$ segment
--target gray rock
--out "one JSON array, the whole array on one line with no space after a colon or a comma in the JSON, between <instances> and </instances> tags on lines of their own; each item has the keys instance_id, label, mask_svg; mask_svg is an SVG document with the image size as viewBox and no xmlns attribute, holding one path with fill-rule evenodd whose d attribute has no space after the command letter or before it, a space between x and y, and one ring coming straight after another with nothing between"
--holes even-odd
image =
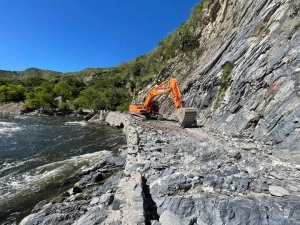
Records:
<instances>
[{"instance_id":1,"label":"gray rock","mask_svg":"<svg viewBox=\"0 0 300 225\"><path fill-rule=\"evenodd\" d=\"M38 209L36 209L33 211L39 210L39 211L24 218L24 219L19 223L23 225L42 224L57 224L61 223L70 224L74 222L80 218L84 213L86 210L86 206L90 203L87 201L77 201L75 204L74 202L68 203L57 203L53 204L49 203Z\"/></svg>"},{"instance_id":2,"label":"gray rock","mask_svg":"<svg viewBox=\"0 0 300 225\"><path fill-rule=\"evenodd\" d=\"M230 158L234 158L238 160L242 158L241 153L238 151L233 151L235 152L230 152L229 155Z\"/></svg>"},{"instance_id":3,"label":"gray rock","mask_svg":"<svg viewBox=\"0 0 300 225\"><path fill-rule=\"evenodd\" d=\"M198 217L196 222L197 224L198 225L206 225L209 223L204 222L202 218L200 217Z\"/></svg>"},{"instance_id":4,"label":"gray rock","mask_svg":"<svg viewBox=\"0 0 300 225\"><path fill-rule=\"evenodd\" d=\"M161 215L159 219L159 221L161 224L162 225L184 225L178 216L177 216L172 212L168 210L165 210Z\"/></svg>"},{"instance_id":5,"label":"gray rock","mask_svg":"<svg viewBox=\"0 0 300 225\"><path fill-rule=\"evenodd\" d=\"M27 225L32 224L58 224L62 221L64 221L66 216L65 214L56 213L42 217L37 218L32 221L28 222L22 222L21 224Z\"/></svg>"},{"instance_id":6,"label":"gray rock","mask_svg":"<svg viewBox=\"0 0 300 225\"><path fill-rule=\"evenodd\" d=\"M88 211L73 224L76 225L90 225L99 224L105 220L106 218L107 217L105 212L101 210L98 206L96 206L94 207Z\"/></svg>"},{"instance_id":7,"label":"gray rock","mask_svg":"<svg viewBox=\"0 0 300 225\"><path fill-rule=\"evenodd\" d=\"M110 204L113 200L113 194L111 193L108 193L101 195L100 199L100 203L104 204L105 203Z\"/></svg>"},{"instance_id":8,"label":"gray rock","mask_svg":"<svg viewBox=\"0 0 300 225\"><path fill-rule=\"evenodd\" d=\"M270 171L270 175L280 180L284 179L283 178L283 176L279 174L274 171L272 171L271 173Z\"/></svg>"},{"instance_id":9,"label":"gray rock","mask_svg":"<svg viewBox=\"0 0 300 225\"><path fill-rule=\"evenodd\" d=\"M109 224L110 225L122 225L122 222L120 221L114 221Z\"/></svg>"},{"instance_id":10,"label":"gray rock","mask_svg":"<svg viewBox=\"0 0 300 225\"><path fill-rule=\"evenodd\" d=\"M121 205L124 204L126 204L126 202L122 200L116 199L114 199L112 203L112 209L115 210L119 210Z\"/></svg>"},{"instance_id":11,"label":"gray rock","mask_svg":"<svg viewBox=\"0 0 300 225\"><path fill-rule=\"evenodd\" d=\"M175 174L168 175L158 179L154 181L150 184L150 190L151 194L156 195L160 195L171 194L179 190L183 189L184 185L186 182L186 177L181 173L173 173Z\"/></svg>"},{"instance_id":12,"label":"gray rock","mask_svg":"<svg viewBox=\"0 0 300 225\"><path fill-rule=\"evenodd\" d=\"M136 224L144 224L145 219L144 216L138 215L133 218L133 223Z\"/></svg>"},{"instance_id":13,"label":"gray rock","mask_svg":"<svg viewBox=\"0 0 300 225\"><path fill-rule=\"evenodd\" d=\"M249 150L256 149L256 145L255 144L250 142L251 143L243 143L241 146L241 148L245 150Z\"/></svg>"},{"instance_id":14,"label":"gray rock","mask_svg":"<svg viewBox=\"0 0 300 225\"><path fill-rule=\"evenodd\" d=\"M98 185L92 188L92 196L98 196L104 194L108 192L108 190L114 189L118 184L123 174L123 172L119 172L113 175L114 176L109 177L103 185Z\"/></svg>"},{"instance_id":15,"label":"gray rock","mask_svg":"<svg viewBox=\"0 0 300 225\"><path fill-rule=\"evenodd\" d=\"M284 196L288 196L289 194L289 192L285 189L279 186L269 186L269 191L271 195L277 196L279 197Z\"/></svg>"},{"instance_id":16,"label":"gray rock","mask_svg":"<svg viewBox=\"0 0 300 225\"><path fill-rule=\"evenodd\" d=\"M99 203L100 199L98 197L94 197L94 199L93 197L90 203L91 207L92 206L96 204Z\"/></svg>"}]
</instances>

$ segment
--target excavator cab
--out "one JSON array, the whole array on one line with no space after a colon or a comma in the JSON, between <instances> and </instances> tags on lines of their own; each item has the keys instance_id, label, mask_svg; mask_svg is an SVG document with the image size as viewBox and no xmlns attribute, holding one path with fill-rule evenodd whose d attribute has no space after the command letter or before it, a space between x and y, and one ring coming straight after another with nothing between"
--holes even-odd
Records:
<instances>
[{"instance_id":1,"label":"excavator cab","mask_svg":"<svg viewBox=\"0 0 300 225\"><path fill-rule=\"evenodd\" d=\"M158 101L154 100L156 101L153 101L153 110L154 114L158 114L159 112L159 105Z\"/></svg>"}]
</instances>

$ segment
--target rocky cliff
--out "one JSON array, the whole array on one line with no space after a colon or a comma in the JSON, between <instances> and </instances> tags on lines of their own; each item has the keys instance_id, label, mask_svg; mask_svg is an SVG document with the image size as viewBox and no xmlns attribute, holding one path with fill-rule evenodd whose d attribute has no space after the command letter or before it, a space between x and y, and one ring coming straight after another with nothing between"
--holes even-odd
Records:
<instances>
[{"instance_id":1,"label":"rocky cliff","mask_svg":"<svg viewBox=\"0 0 300 225\"><path fill-rule=\"evenodd\" d=\"M300 141L300 103L299 98L300 78L300 0L267 0L255 1L211 0L204 12L203 19L194 30L198 38L199 47L193 51L193 55L181 54L169 61L168 66L159 74L148 88L159 82L164 80L171 76L178 78L186 101L186 105L196 107L199 114L198 122L211 129L235 135L246 136L268 144L277 149L277 153L289 151L291 153L299 153ZM161 113L169 113L174 109L171 99L164 95L161 99ZM142 94L147 92L147 87Z\"/></svg>"}]
</instances>

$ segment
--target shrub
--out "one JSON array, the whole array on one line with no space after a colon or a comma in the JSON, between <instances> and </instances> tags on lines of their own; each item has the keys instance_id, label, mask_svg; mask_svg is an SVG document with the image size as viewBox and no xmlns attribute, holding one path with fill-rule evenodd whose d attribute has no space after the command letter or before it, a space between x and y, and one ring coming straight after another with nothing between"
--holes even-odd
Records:
<instances>
[{"instance_id":1,"label":"shrub","mask_svg":"<svg viewBox=\"0 0 300 225\"><path fill-rule=\"evenodd\" d=\"M202 105L203 108L206 108L211 106L211 103L209 102L204 102Z\"/></svg>"},{"instance_id":2,"label":"shrub","mask_svg":"<svg viewBox=\"0 0 300 225\"><path fill-rule=\"evenodd\" d=\"M122 112L127 111L128 111L129 107L130 103L131 105L131 100L130 102L124 102L116 108L117 110Z\"/></svg>"},{"instance_id":3,"label":"shrub","mask_svg":"<svg viewBox=\"0 0 300 225\"><path fill-rule=\"evenodd\" d=\"M230 75L235 65L233 64L235 63L230 62L226 62L222 67L221 85L221 87L226 89L228 87L230 80Z\"/></svg>"},{"instance_id":4,"label":"shrub","mask_svg":"<svg viewBox=\"0 0 300 225\"><path fill-rule=\"evenodd\" d=\"M226 91L230 84L230 76L233 69L235 65L231 62L226 62L222 67L222 74L220 84L221 87L216 97L214 104L213 110L216 111L225 95Z\"/></svg>"},{"instance_id":5,"label":"shrub","mask_svg":"<svg viewBox=\"0 0 300 225\"><path fill-rule=\"evenodd\" d=\"M222 89L219 91L214 104L213 110L216 111L218 107L219 107L222 100L225 96L225 94L226 90Z\"/></svg>"}]
</instances>

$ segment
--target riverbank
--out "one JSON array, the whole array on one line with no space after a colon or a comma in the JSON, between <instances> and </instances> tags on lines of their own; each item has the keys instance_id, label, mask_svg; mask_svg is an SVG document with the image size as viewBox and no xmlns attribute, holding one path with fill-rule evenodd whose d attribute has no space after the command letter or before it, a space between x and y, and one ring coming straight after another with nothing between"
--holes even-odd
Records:
<instances>
[{"instance_id":1,"label":"riverbank","mask_svg":"<svg viewBox=\"0 0 300 225\"><path fill-rule=\"evenodd\" d=\"M10 103L6 104L0 105L0 114L5 115L20 115L22 110L22 104L24 103Z\"/></svg>"},{"instance_id":2,"label":"riverbank","mask_svg":"<svg viewBox=\"0 0 300 225\"><path fill-rule=\"evenodd\" d=\"M22 105L25 103L21 102L19 103L9 103L0 105L0 115L17 115L36 116L62 116L81 117L85 117L83 118L89 117L88 120L93 114L91 110L75 111L71 111L73 110L62 112L64 111L56 110L50 110L46 109L42 110L43 109L35 110L30 110L24 109Z\"/></svg>"},{"instance_id":3,"label":"riverbank","mask_svg":"<svg viewBox=\"0 0 300 225\"><path fill-rule=\"evenodd\" d=\"M126 134L127 140L127 145L120 149L120 155L112 155L106 152L95 165L77 171L83 178L74 187L57 200L52 200L39 204L35 209L32 214L24 219L20 224L32 224L41 221L56 224L68 223L81 224L160 224L164 225L177 224L244 224L251 223L274 224L297 224L300 219L300 166L298 162L289 160L289 155L278 157L270 147L246 138L241 135L232 136L217 134L203 128L192 128L182 129L176 122L168 121L134 121L129 115L112 112L107 113L102 112L91 121L105 123L122 128ZM105 172L110 175L106 177Z\"/></svg>"},{"instance_id":4,"label":"riverbank","mask_svg":"<svg viewBox=\"0 0 300 225\"><path fill-rule=\"evenodd\" d=\"M10 224L19 223L21 219L28 215L36 204L45 199L49 199L59 195L74 186L74 184L83 177L77 176L76 171L85 165L90 165L94 162L98 162L102 150L106 150L117 154L119 148L126 144L126 136L118 129L101 124L89 124L81 118L56 116L24 116L0 115L0 137L1 141L0 150L0 224Z\"/></svg>"}]
</instances>

